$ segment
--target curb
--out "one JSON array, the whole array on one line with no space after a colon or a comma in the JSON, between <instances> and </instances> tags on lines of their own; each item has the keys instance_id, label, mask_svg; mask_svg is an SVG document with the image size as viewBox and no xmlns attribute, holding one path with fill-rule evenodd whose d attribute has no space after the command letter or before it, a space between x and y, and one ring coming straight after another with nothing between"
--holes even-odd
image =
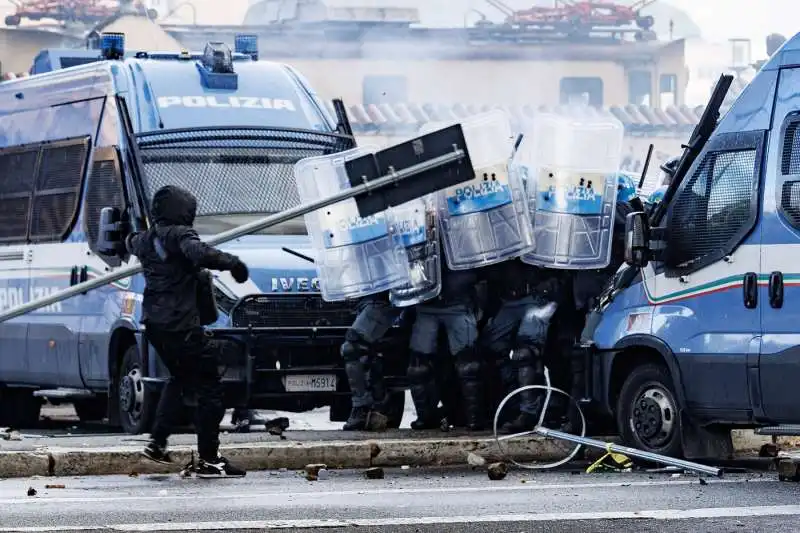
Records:
<instances>
[{"instance_id":1,"label":"curb","mask_svg":"<svg viewBox=\"0 0 800 533\"><path fill-rule=\"evenodd\" d=\"M357 441L302 442L296 441L226 445L221 446L223 453L233 462L247 470L302 469L309 464L325 464L335 469L377 467L466 465L468 453L474 453L489 461L502 460L502 454L493 438L469 438L457 437L429 439L380 439ZM176 446L170 450L177 467L172 467L154 463L141 456L139 447L124 447L85 449L58 448L23 451L0 452L0 478L14 478L36 476L70 476L158 474L174 472L190 460L193 448L186 446ZM564 444L539 437L528 437L505 442L506 449L518 461L555 461L564 457Z\"/></svg>"},{"instance_id":2,"label":"curb","mask_svg":"<svg viewBox=\"0 0 800 533\"><path fill-rule=\"evenodd\" d=\"M453 437L418 439L378 439L358 441L320 441L312 442L288 441L225 445L221 447L226 457L247 470L302 469L309 464L324 464L336 469L378 467L466 465L468 453L478 454L488 462L503 460L503 456L494 438ZM0 452L0 478L14 478L36 476L69 476L159 474L175 472L190 460L193 448L186 446L176 446L170 451L177 466L171 467L151 462L141 456L139 447L123 446L110 448L59 448ZM504 445L509 455L519 462L550 462L562 459L570 449L565 443L536 436L505 441ZM771 437L755 435L753 431L734 431L732 435L736 454L749 455L758 451L762 445L773 441ZM779 445L794 445L798 439L780 438Z\"/></svg>"}]
</instances>

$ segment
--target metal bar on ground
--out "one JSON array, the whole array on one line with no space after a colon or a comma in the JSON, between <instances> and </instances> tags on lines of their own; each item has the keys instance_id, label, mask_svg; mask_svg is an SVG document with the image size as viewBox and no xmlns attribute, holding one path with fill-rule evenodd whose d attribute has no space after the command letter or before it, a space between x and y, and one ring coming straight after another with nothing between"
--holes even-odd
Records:
<instances>
[{"instance_id":1,"label":"metal bar on ground","mask_svg":"<svg viewBox=\"0 0 800 533\"><path fill-rule=\"evenodd\" d=\"M584 437L582 437L559 431L539 426L532 431L542 436L554 438L561 440L605 450L608 452L618 453L645 460L676 467L705 474L721 477L723 472L722 469L703 465L654 453L642 451L637 449Z\"/></svg>"},{"instance_id":2,"label":"metal bar on ground","mask_svg":"<svg viewBox=\"0 0 800 533\"><path fill-rule=\"evenodd\" d=\"M469 156L466 150L454 146L452 152L408 167L378 178L373 181L367 181L318 201L300 205L215 235L206 241L210 245L218 245L313 212L345 200L380 191L409 178L461 160ZM142 266L137 264L73 286L48 296L19 306L0 313L0 323L112 283L139 274L142 270ZM472 178L473 176L464 175L459 181L467 181ZM449 187L452 183L445 183L442 187Z\"/></svg>"}]
</instances>

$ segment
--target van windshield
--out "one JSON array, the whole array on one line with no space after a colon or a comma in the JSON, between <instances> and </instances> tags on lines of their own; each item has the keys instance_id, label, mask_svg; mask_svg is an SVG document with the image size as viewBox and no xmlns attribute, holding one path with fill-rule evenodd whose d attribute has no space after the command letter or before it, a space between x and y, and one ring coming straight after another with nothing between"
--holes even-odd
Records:
<instances>
[{"instance_id":1,"label":"van windshield","mask_svg":"<svg viewBox=\"0 0 800 533\"><path fill-rule=\"evenodd\" d=\"M300 203L294 179L294 165L301 159L340 151L350 148L351 140L337 135L296 130L262 128L166 130L137 136L144 173L142 179L146 196L150 199L159 188L168 185L178 186L194 193L198 203L196 229L203 234L215 234L269 215L295 207ZM259 233L306 235L305 223L300 217Z\"/></svg>"}]
</instances>

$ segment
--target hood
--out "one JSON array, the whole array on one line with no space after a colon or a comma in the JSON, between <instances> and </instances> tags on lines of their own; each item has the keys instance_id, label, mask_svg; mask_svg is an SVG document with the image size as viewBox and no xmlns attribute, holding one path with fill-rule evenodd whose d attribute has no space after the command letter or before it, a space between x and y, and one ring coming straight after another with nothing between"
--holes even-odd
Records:
<instances>
[{"instance_id":1,"label":"hood","mask_svg":"<svg viewBox=\"0 0 800 533\"><path fill-rule=\"evenodd\" d=\"M305 236L265 236L255 235L240 238L220 246L221 250L236 255L249 266L250 280L243 284L236 283L228 272L213 272L217 282L228 290L231 296L238 298L252 294L319 293L319 282L315 265L282 249L284 247L309 257L316 258L310 239Z\"/></svg>"},{"instance_id":2,"label":"hood","mask_svg":"<svg viewBox=\"0 0 800 533\"><path fill-rule=\"evenodd\" d=\"M174 225L191 226L194 222L197 209L197 200L191 193L179 187L168 185L158 190L153 196L152 205L152 213L155 223L159 225Z\"/></svg>"}]
</instances>

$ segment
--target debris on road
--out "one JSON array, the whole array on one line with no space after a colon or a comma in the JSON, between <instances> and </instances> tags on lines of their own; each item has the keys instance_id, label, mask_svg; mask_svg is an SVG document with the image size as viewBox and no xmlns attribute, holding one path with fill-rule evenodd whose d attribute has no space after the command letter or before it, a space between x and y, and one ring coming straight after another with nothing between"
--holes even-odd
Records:
<instances>
[{"instance_id":1,"label":"debris on road","mask_svg":"<svg viewBox=\"0 0 800 533\"><path fill-rule=\"evenodd\" d=\"M487 472L489 479L493 481L503 480L507 476L508 472L508 468L505 462L501 462L489 464Z\"/></svg>"},{"instance_id":2,"label":"debris on road","mask_svg":"<svg viewBox=\"0 0 800 533\"><path fill-rule=\"evenodd\" d=\"M47 484L46 486L45 484L45 489L65 489L65 485L63 484Z\"/></svg>"},{"instance_id":3,"label":"debris on road","mask_svg":"<svg viewBox=\"0 0 800 533\"><path fill-rule=\"evenodd\" d=\"M373 480L384 479L385 476L383 468L377 467L366 469L365 474L366 478Z\"/></svg>"},{"instance_id":4,"label":"debris on road","mask_svg":"<svg viewBox=\"0 0 800 533\"><path fill-rule=\"evenodd\" d=\"M477 467L483 466L486 464L486 460L483 457L472 452L467 454L467 462L470 466Z\"/></svg>"},{"instance_id":5,"label":"debris on road","mask_svg":"<svg viewBox=\"0 0 800 533\"><path fill-rule=\"evenodd\" d=\"M4 440L11 441L22 441L22 436L18 431L7 428L0 434L0 438Z\"/></svg>"},{"instance_id":6,"label":"debris on road","mask_svg":"<svg viewBox=\"0 0 800 533\"><path fill-rule=\"evenodd\" d=\"M27 496L31 497L37 495L37 491L33 487L29 487L27 491Z\"/></svg>"},{"instance_id":7,"label":"debris on road","mask_svg":"<svg viewBox=\"0 0 800 533\"><path fill-rule=\"evenodd\" d=\"M323 464L307 464L304 470L306 480L311 481L316 481L319 479L319 475L322 470L325 470L327 474L327 465Z\"/></svg>"}]
</instances>

